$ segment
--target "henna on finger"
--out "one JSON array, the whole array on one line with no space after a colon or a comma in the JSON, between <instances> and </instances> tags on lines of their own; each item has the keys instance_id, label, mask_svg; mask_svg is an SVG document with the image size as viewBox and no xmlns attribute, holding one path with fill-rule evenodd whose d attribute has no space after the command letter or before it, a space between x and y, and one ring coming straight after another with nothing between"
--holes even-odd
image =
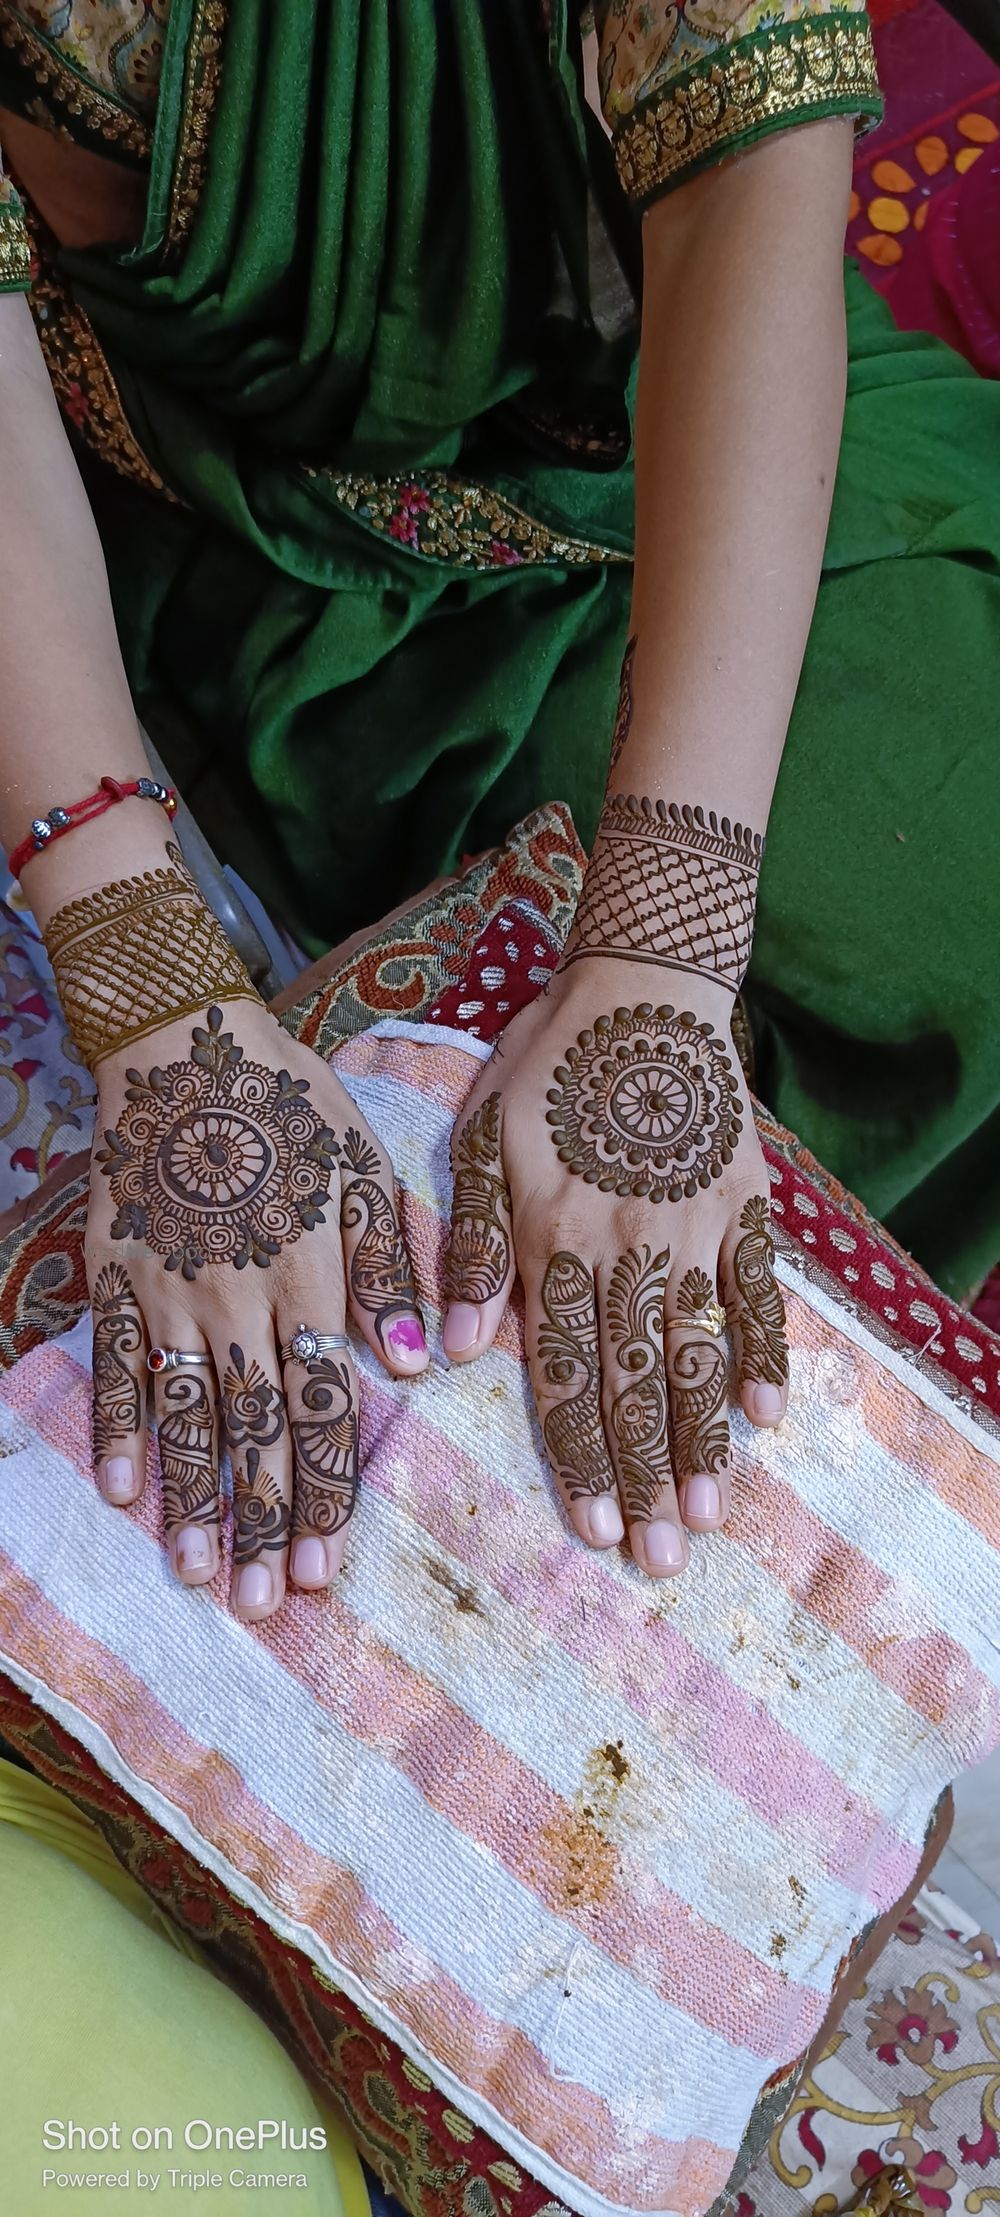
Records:
<instances>
[{"instance_id":1,"label":"henna on finger","mask_svg":"<svg viewBox=\"0 0 1000 2217\"><path fill-rule=\"evenodd\" d=\"M743 1236L735 1250L731 1271L737 1292L733 1318L740 1337L741 1379L783 1386L788 1380L789 1360L784 1301L774 1270L775 1250L768 1201L756 1195L746 1202L739 1220Z\"/></svg>"},{"instance_id":2,"label":"henna on finger","mask_svg":"<svg viewBox=\"0 0 1000 2217\"><path fill-rule=\"evenodd\" d=\"M222 1032L222 1009L211 1007L205 1025L194 1026L189 1059L142 1073L129 1069L125 1108L94 1157L109 1186L117 1210L110 1237L144 1242L166 1267L191 1281L205 1264L232 1263L238 1271L251 1263L264 1269L305 1231L322 1224L335 1166L335 1138L310 1103L308 1081L246 1058L231 1032Z\"/></svg>"},{"instance_id":3,"label":"henna on finger","mask_svg":"<svg viewBox=\"0 0 1000 2217\"><path fill-rule=\"evenodd\" d=\"M286 1421L284 1399L278 1387L269 1379L259 1363L247 1358L239 1344L231 1343L230 1360L223 1377L223 1414L227 1443L231 1451L250 1441L260 1448L274 1444L283 1436Z\"/></svg>"},{"instance_id":4,"label":"henna on finger","mask_svg":"<svg viewBox=\"0 0 1000 2217\"><path fill-rule=\"evenodd\" d=\"M512 1262L511 1201L500 1158L500 1094L495 1091L468 1119L456 1139L454 1150L455 1171L451 1231L445 1274L446 1300L481 1305L502 1292L508 1280Z\"/></svg>"},{"instance_id":5,"label":"henna on finger","mask_svg":"<svg viewBox=\"0 0 1000 2217\"><path fill-rule=\"evenodd\" d=\"M710 1023L666 1004L656 1009L644 1003L597 1018L593 1030L584 1030L555 1071L546 1118L559 1159L586 1183L626 1198L679 1201L709 1187L732 1161L745 1116L739 1081L726 1048Z\"/></svg>"},{"instance_id":6,"label":"henna on finger","mask_svg":"<svg viewBox=\"0 0 1000 2217\"><path fill-rule=\"evenodd\" d=\"M223 1377L222 1400L223 1423L233 1469L234 1566L240 1567L267 1550L283 1550L288 1541L292 1512L280 1477L262 1463L262 1450L278 1444L286 1434L285 1399L257 1361L248 1357L237 1343L230 1344L230 1360Z\"/></svg>"},{"instance_id":7,"label":"henna on finger","mask_svg":"<svg viewBox=\"0 0 1000 2217\"><path fill-rule=\"evenodd\" d=\"M382 1164L377 1150L352 1127L337 1146L342 1180L341 1227L346 1234L360 1233L355 1243L349 1239L348 1275L352 1300L360 1311L372 1317L379 1342L382 1347L395 1319L418 1314L411 1267L390 1192L382 1181Z\"/></svg>"},{"instance_id":8,"label":"henna on finger","mask_svg":"<svg viewBox=\"0 0 1000 2217\"><path fill-rule=\"evenodd\" d=\"M672 1484L672 1469L668 1435L668 1399L663 1347L663 1310L670 1250L652 1256L649 1247L627 1250L616 1263L607 1288L606 1317L615 1363L630 1379L612 1403L610 1420L618 1468L618 1482L628 1522L650 1521Z\"/></svg>"},{"instance_id":9,"label":"henna on finger","mask_svg":"<svg viewBox=\"0 0 1000 2217\"><path fill-rule=\"evenodd\" d=\"M327 1356L314 1359L308 1366L308 1380L300 1395L306 1415L292 1419L291 1430L295 1457L293 1531L296 1535L309 1530L329 1537L349 1522L355 1506L358 1478L359 1438L356 1396L349 1364Z\"/></svg>"},{"instance_id":10,"label":"henna on finger","mask_svg":"<svg viewBox=\"0 0 1000 2217\"><path fill-rule=\"evenodd\" d=\"M144 1329L135 1291L127 1271L117 1263L104 1266L98 1273L92 1296L94 1327L93 1356L94 1403L93 1418L93 1440L95 1460L102 1461L118 1446L134 1442L140 1430L143 1410L142 1372L130 1366L132 1359L143 1355Z\"/></svg>"},{"instance_id":11,"label":"henna on finger","mask_svg":"<svg viewBox=\"0 0 1000 2217\"><path fill-rule=\"evenodd\" d=\"M691 1337L678 1331L668 1333L667 1371L670 1391L671 1437L674 1468L678 1482L696 1473L716 1475L729 1464L728 1424L725 1413L728 1393L728 1365L723 1341L697 1328L697 1321L715 1300L715 1291L705 1271L695 1268L685 1273L676 1296L677 1319L691 1319Z\"/></svg>"},{"instance_id":12,"label":"henna on finger","mask_svg":"<svg viewBox=\"0 0 1000 2217\"><path fill-rule=\"evenodd\" d=\"M236 1568L256 1559L266 1550L283 1550L288 1542L291 1525L291 1510L279 1478L261 1464L261 1452L255 1445L248 1445L244 1455L233 1463L233 1514L234 1520L233 1561Z\"/></svg>"},{"instance_id":13,"label":"henna on finger","mask_svg":"<svg viewBox=\"0 0 1000 2217\"><path fill-rule=\"evenodd\" d=\"M713 811L616 793L606 798L576 914L565 965L585 955L652 963L706 977L737 992L749 961L764 840L760 834Z\"/></svg>"},{"instance_id":14,"label":"henna on finger","mask_svg":"<svg viewBox=\"0 0 1000 2217\"><path fill-rule=\"evenodd\" d=\"M168 1533L185 1524L214 1524L218 1521L219 1493L216 1453L216 1412L203 1378L188 1371L177 1371L156 1381L157 1430L162 1480L164 1517Z\"/></svg>"},{"instance_id":15,"label":"henna on finger","mask_svg":"<svg viewBox=\"0 0 1000 2217\"><path fill-rule=\"evenodd\" d=\"M541 1298L545 1319L538 1334L537 1355L546 1385L560 1389L569 1386L573 1389L549 1409L542 1421L544 1442L556 1476L570 1501L607 1494L615 1489L600 1411L600 1361L595 1293L592 1274L575 1254L561 1250L550 1259L543 1278Z\"/></svg>"}]
</instances>

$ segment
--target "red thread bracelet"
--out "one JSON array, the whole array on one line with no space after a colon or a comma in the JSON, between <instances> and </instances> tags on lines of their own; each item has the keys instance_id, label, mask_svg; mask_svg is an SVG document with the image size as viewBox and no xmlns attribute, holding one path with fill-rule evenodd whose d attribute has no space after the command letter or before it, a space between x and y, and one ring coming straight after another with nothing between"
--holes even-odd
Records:
<instances>
[{"instance_id":1,"label":"red thread bracelet","mask_svg":"<svg viewBox=\"0 0 1000 2217\"><path fill-rule=\"evenodd\" d=\"M34 819L28 836L9 854L8 861L12 874L19 878L27 861L78 826L96 818L118 803L132 797L154 800L164 808L170 819L177 810L177 796L174 789L148 777L123 783L108 775L101 779L98 791L67 807L54 807L47 816Z\"/></svg>"}]
</instances>

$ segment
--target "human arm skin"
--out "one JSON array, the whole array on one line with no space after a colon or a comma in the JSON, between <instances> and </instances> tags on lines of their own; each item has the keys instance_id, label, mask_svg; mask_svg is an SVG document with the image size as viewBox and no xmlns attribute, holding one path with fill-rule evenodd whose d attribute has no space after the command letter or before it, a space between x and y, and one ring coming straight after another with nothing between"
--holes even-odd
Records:
<instances>
[{"instance_id":1,"label":"human arm skin","mask_svg":"<svg viewBox=\"0 0 1000 2217\"><path fill-rule=\"evenodd\" d=\"M725 961L698 963L664 895L646 946L607 921L619 850L605 814L564 961L543 998L515 1019L472 1093L455 1145L456 1192L446 1351L467 1360L491 1344L518 1265L525 1289L529 1362L546 1446L573 1527L592 1546L614 1546L627 1530L634 1558L654 1577L685 1568L689 1530L717 1529L729 1507L727 1369L712 1301L722 1296L733 1332L742 1406L755 1424L780 1422L787 1400L787 1352L767 1216L768 1179L730 1035L733 997L749 948L755 872L733 867L750 899ZM644 217L644 290L636 445L637 539L631 631L635 644L608 791L711 814L763 834L814 607L838 453L847 370L841 257L851 172L851 123L840 119L799 127L691 180ZM636 1064L639 1090L593 1106L609 1069ZM701 880L682 836L674 858L696 907ZM672 1168L656 1170L654 1138L666 1131ZM659 869L656 852L638 879L648 894Z\"/></svg>"}]
</instances>

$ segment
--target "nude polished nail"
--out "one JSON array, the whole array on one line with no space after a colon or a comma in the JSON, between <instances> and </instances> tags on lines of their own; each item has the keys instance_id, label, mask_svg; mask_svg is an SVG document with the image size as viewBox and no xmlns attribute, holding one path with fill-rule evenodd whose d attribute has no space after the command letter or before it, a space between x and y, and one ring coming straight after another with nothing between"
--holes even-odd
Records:
<instances>
[{"instance_id":1,"label":"nude polished nail","mask_svg":"<svg viewBox=\"0 0 1000 2217\"><path fill-rule=\"evenodd\" d=\"M326 1548L323 1540L317 1536L310 1535L296 1541L293 1547L291 1559L291 1576L295 1582L309 1588L325 1585L329 1578L329 1568Z\"/></svg>"},{"instance_id":2,"label":"nude polished nail","mask_svg":"<svg viewBox=\"0 0 1000 2217\"><path fill-rule=\"evenodd\" d=\"M721 1498L719 1488L714 1478L700 1474L688 1479L684 1492L684 1508L687 1516L705 1522L717 1522L721 1513Z\"/></svg>"},{"instance_id":3,"label":"nude polished nail","mask_svg":"<svg viewBox=\"0 0 1000 2217\"><path fill-rule=\"evenodd\" d=\"M109 1459L105 1467L104 1480L104 1489L107 1496L112 1502L124 1502L131 1498L135 1489L134 1475L131 1463L127 1457L116 1456Z\"/></svg>"},{"instance_id":4,"label":"nude polished nail","mask_svg":"<svg viewBox=\"0 0 1000 2217\"><path fill-rule=\"evenodd\" d=\"M475 1305L458 1302L449 1309L444 1325L443 1342L446 1354L458 1354L470 1351L477 1344L480 1324L480 1311Z\"/></svg>"},{"instance_id":5,"label":"nude polished nail","mask_svg":"<svg viewBox=\"0 0 1000 2217\"><path fill-rule=\"evenodd\" d=\"M208 1567L212 1559L211 1541L205 1532L197 1529L188 1529L179 1534L176 1545L176 1556L178 1567L187 1572L199 1571Z\"/></svg>"},{"instance_id":6,"label":"nude polished nail","mask_svg":"<svg viewBox=\"0 0 1000 2217\"><path fill-rule=\"evenodd\" d=\"M270 1571L263 1564L249 1564L241 1571L236 1590L236 1602L241 1609L262 1608L270 1605L273 1599L273 1591Z\"/></svg>"},{"instance_id":7,"label":"nude polished nail","mask_svg":"<svg viewBox=\"0 0 1000 2217\"><path fill-rule=\"evenodd\" d=\"M749 1390L750 1412L755 1420L763 1424L774 1424L780 1421L784 1413L784 1396L781 1388L771 1383L760 1382L751 1386Z\"/></svg>"},{"instance_id":8,"label":"nude polished nail","mask_svg":"<svg viewBox=\"0 0 1000 2217\"><path fill-rule=\"evenodd\" d=\"M684 1545L680 1534L674 1525L664 1520L656 1520L645 1527L644 1554L646 1563L652 1571L677 1571L683 1566L685 1555Z\"/></svg>"}]
</instances>

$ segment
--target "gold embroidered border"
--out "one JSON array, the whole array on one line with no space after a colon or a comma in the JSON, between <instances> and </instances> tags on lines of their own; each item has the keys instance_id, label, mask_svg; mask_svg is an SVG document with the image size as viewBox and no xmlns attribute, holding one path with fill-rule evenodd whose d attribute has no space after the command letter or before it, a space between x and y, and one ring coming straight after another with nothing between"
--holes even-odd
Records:
<instances>
[{"instance_id":1,"label":"gold embroidered border","mask_svg":"<svg viewBox=\"0 0 1000 2217\"><path fill-rule=\"evenodd\" d=\"M745 39L694 69L633 113L617 136L615 151L620 180L630 199L640 201L696 168L733 150L738 144L817 112L880 113L881 103L873 49L866 18L833 14L817 22L792 24Z\"/></svg>"},{"instance_id":2,"label":"gold embroidered border","mask_svg":"<svg viewBox=\"0 0 1000 2217\"><path fill-rule=\"evenodd\" d=\"M228 16L228 0L196 0L185 78L178 149L171 191L166 244L167 257L173 260L187 239L205 182L211 128L221 77L222 44Z\"/></svg>"},{"instance_id":3,"label":"gold embroidered border","mask_svg":"<svg viewBox=\"0 0 1000 2217\"><path fill-rule=\"evenodd\" d=\"M11 201L0 205L0 291L26 287L30 284L31 270L30 244L20 207Z\"/></svg>"},{"instance_id":4,"label":"gold embroidered border","mask_svg":"<svg viewBox=\"0 0 1000 2217\"><path fill-rule=\"evenodd\" d=\"M537 565L578 567L631 561L631 554L546 525L491 488L437 471L380 478L306 466L306 475L325 482L337 501L365 526L421 558L484 571Z\"/></svg>"},{"instance_id":5,"label":"gold embroidered border","mask_svg":"<svg viewBox=\"0 0 1000 2217\"><path fill-rule=\"evenodd\" d=\"M60 278L51 252L49 236L28 202L25 215L35 249L35 264L29 300L54 393L61 411L92 450L123 477L174 502L178 499L145 456L130 426L115 380L87 315L72 299Z\"/></svg>"},{"instance_id":6,"label":"gold embroidered border","mask_svg":"<svg viewBox=\"0 0 1000 2217\"><path fill-rule=\"evenodd\" d=\"M105 141L147 162L152 150L152 130L128 109L121 107L75 70L44 41L40 34L14 14L4 11L0 38L26 68L56 108Z\"/></svg>"}]
</instances>

